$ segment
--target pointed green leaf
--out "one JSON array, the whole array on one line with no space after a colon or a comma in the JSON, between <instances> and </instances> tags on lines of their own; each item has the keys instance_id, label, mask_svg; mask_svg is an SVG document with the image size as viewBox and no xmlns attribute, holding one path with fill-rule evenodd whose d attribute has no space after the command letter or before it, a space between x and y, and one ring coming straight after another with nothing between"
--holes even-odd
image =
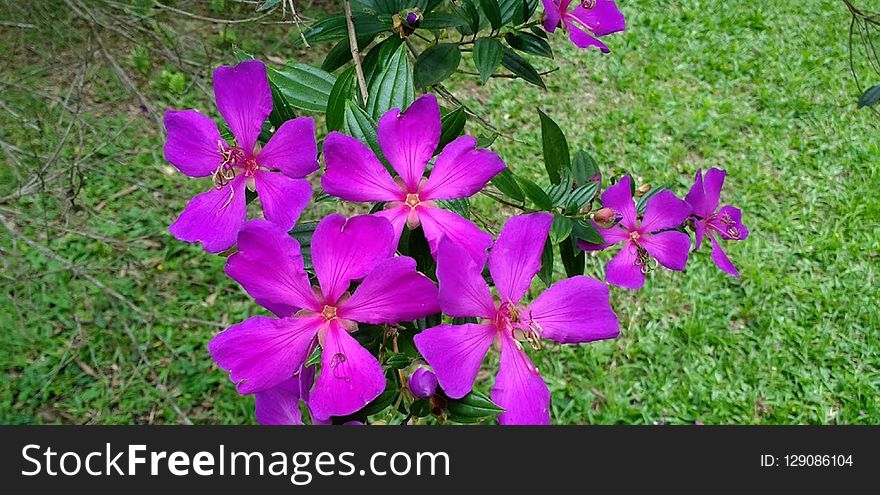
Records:
<instances>
[{"instance_id":1,"label":"pointed green leaf","mask_svg":"<svg viewBox=\"0 0 880 495\"><path fill-rule=\"evenodd\" d=\"M858 104L858 108L875 105L880 99L880 83L867 89L862 95L859 99Z\"/></svg>"},{"instance_id":2,"label":"pointed green leaf","mask_svg":"<svg viewBox=\"0 0 880 495\"><path fill-rule=\"evenodd\" d=\"M571 219L560 215L554 215L554 219L550 231L550 242L557 244L568 238L571 233L573 228Z\"/></svg>"},{"instance_id":3,"label":"pointed green leaf","mask_svg":"<svg viewBox=\"0 0 880 495\"><path fill-rule=\"evenodd\" d=\"M518 183L516 178L509 168L505 168L491 180L492 184L500 191L506 195L520 203L525 202L525 196Z\"/></svg>"},{"instance_id":4,"label":"pointed green leaf","mask_svg":"<svg viewBox=\"0 0 880 495\"><path fill-rule=\"evenodd\" d=\"M368 89L367 113L377 120L388 110L395 108L405 110L414 99L414 92L412 75L405 45L401 44L390 58L387 65L380 67Z\"/></svg>"},{"instance_id":5,"label":"pointed green leaf","mask_svg":"<svg viewBox=\"0 0 880 495\"><path fill-rule=\"evenodd\" d=\"M540 87L546 89L541 77L531 64L525 59L508 47L504 47L502 65L512 72L515 75L530 83Z\"/></svg>"},{"instance_id":6,"label":"pointed green leaf","mask_svg":"<svg viewBox=\"0 0 880 495\"><path fill-rule=\"evenodd\" d=\"M551 48L547 41L531 33L525 32L519 33L509 33L505 35L505 39L510 46L515 49L527 53L548 58L553 58L553 53Z\"/></svg>"},{"instance_id":7,"label":"pointed green leaf","mask_svg":"<svg viewBox=\"0 0 880 495\"><path fill-rule=\"evenodd\" d=\"M595 175L599 173L599 169L597 164L593 158L585 150L579 150L573 157L571 165L572 165L570 175L576 183L582 185L591 180Z\"/></svg>"},{"instance_id":8,"label":"pointed green leaf","mask_svg":"<svg viewBox=\"0 0 880 495\"><path fill-rule=\"evenodd\" d=\"M355 68L351 67L341 73L333 87L329 96L326 111L326 115L327 131L339 130L343 128L345 117L345 107L348 100L352 99L355 86Z\"/></svg>"},{"instance_id":9,"label":"pointed green leaf","mask_svg":"<svg viewBox=\"0 0 880 495\"><path fill-rule=\"evenodd\" d=\"M480 0L480 5L483 13L492 26L492 29L496 31L500 29L502 25L502 18L501 9L498 0Z\"/></svg>"},{"instance_id":10,"label":"pointed green leaf","mask_svg":"<svg viewBox=\"0 0 880 495\"><path fill-rule=\"evenodd\" d=\"M290 64L280 69L268 68L268 75L269 81L276 86L279 92L292 107L314 112L322 112L326 110L330 93L336 80L335 76L315 67L304 64Z\"/></svg>"},{"instance_id":11,"label":"pointed green leaf","mask_svg":"<svg viewBox=\"0 0 880 495\"><path fill-rule=\"evenodd\" d=\"M554 251L553 248L553 243L548 240L545 240L541 258L541 267L537 275L548 288L552 284L553 280Z\"/></svg>"},{"instance_id":12,"label":"pointed green leaf","mask_svg":"<svg viewBox=\"0 0 880 495\"><path fill-rule=\"evenodd\" d=\"M416 60L413 72L414 86L420 88L436 84L441 82L455 72L461 60L461 54L457 44L449 43L441 43L432 46L423 51Z\"/></svg>"},{"instance_id":13,"label":"pointed green leaf","mask_svg":"<svg viewBox=\"0 0 880 495\"><path fill-rule=\"evenodd\" d=\"M577 240L582 240L594 244L603 244L605 243L604 239L597 229L593 225L592 223L586 220L582 220L578 219L573 221L572 226L572 236Z\"/></svg>"},{"instance_id":14,"label":"pointed green leaf","mask_svg":"<svg viewBox=\"0 0 880 495\"><path fill-rule=\"evenodd\" d=\"M376 122L361 108L353 100L347 100L344 104L344 111L343 126L345 133L367 144L379 158L383 158L383 156L377 140Z\"/></svg>"},{"instance_id":15,"label":"pointed green leaf","mask_svg":"<svg viewBox=\"0 0 880 495\"><path fill-rule=\"evenodd\" d=\"M347 34L344 39L340 40L328 53L324 59L321 68L328 72L332 72L352 61L352 57ZM358 49L362 50L370 44L376 36L374 35L358 37L357 41Z\"/></svg>"},{"instance_id":16,"label":"pointed green leaf","mask_svg":"<svg viewBox=\"0 0 880 495\"><path fill-rule=\"evenodd\" d=\"M578 247L574 236L570 236L559 243L560 257L562 261L567 277L571 277L579 275L583 275L585 266L585 252Z\"/></svg>"},{"instance_id":17,"label":"pointed green leaf","mask_svg":"<svg viewBox=\"0 0 880 495\"><path fill-rule=\"evenodd\" d=\"M458 28L464 34L470 35L475 34L479 31L481 21L479 12L476 7L473 0L460 0L459 2L451 4L453 12L465 22L465 25Z\"/></svg>"},{"instance_id":18,"label":"pointed green leaf","mask_svg":"<svg viewBox=\"0 0 880 495\"><path fill-rule=\"evenodd\" d=\"M480 74L481 83L485 84L501 63L504 51L502 44L497 39L491 38L480 38L475 42L473 54L474 62Z\"/></svg>"},{"instance_id":19,"label":"pointed green leaf","mask_svg":"<svg viewBox=\"0 0 880 495\"><path fill-rule=\"evenodd\" d=\"M438 154L446 145L462 135L467 119L464 107L460 107L453 111L449 112L442 116L441 121L442 128L440 141L436 150Z\"/></svg>"},{"instance_id":20,"label":"pointed green leaf","mask_svg":"<svg viewBox=\"0 0 880 495\"><path fill-rule=\"evenodd\" d=\"M553 209L553 205L552 201L544 190L532 181L522 177L516 177L526 197L528 197L540 210L549 211Z\"/></svg>"},{"instance_id":21,"label":"pointed green leaf","mask_svg":"<svg viewBox=\"0 0 880 495\"><path fill-rule=\"evenodd\" d=\"M447 418L453 422L462 423L475 423L494 418L504 410L491 401L491 399L481 392L474 391L459 399L449 399L447 406Z\"/></svg>"},{"instance_id":22,"label":"pointed green leaf","mask_svg":"<svg viewBox=\"0 0 880 495\"><path fill-rule=\"evenodd\" d=\"M551 182L555 184L559 183L561 177L560 172L563 171L567 173L571 168L568 144L566 138L557 124L548 116L539 109L538 111L540 116L542 135L542 143L544 160L546 169Z\"/></svg>"}]
</instances>

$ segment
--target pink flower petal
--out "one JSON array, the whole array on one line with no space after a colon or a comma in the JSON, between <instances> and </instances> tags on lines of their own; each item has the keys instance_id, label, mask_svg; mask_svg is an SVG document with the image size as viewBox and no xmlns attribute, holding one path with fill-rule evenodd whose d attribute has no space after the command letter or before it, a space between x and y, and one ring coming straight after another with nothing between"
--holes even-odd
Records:
<instances>
[{"instance_id":1,"label":"pink flower petal","mask_svg":"<svg viewBox=\"0 0 880 495\"><path fill-rule=\"evenodd\" d=\"M409 206L404 205L392 207L372 214L379 217L385 218L391 222L394 232L394 238L392 244L396 250L399 246L399 242L404 228L406 225L408 216L410 215L411 209Z\"/></svg>"},{"instance_id":2,"label":"pink flower petal","mask_svg":"<svg viewBox=\"0 0 880 495\"><path fill-rule=\"evenodd\" d=\"M637 257L637 247L630 241L623 242L623 247L606 265L606 269L605 280L609 283L632 290L636 290L642 287L646 276L641 272L641 268L635 264Z\"/></svg>"},{"instance_id":3,"label":"pink flower petal","mask_svg":"<svg viewBox=\"0 0 880 495\"><path fill-rule=\"evenodd\" d=\"M319 312L324 307L315 297L304 269L299 243L276 225L264 220L252 220L244 225L238 237L238 252L229 257L226 264L226 273L240 284L256 302L279 316L291 316L300 309L305 308Z\"/></svg>"},{"instance_id":4,"label":"pink flower petal","mask_svg":"<svg viewBox=\"0 0 880 495\"><path fill-rule=\"evenodd\" d=\"M236 139L239 146L247 153L251 153L261 131L262 125L272 110L273 104L265 66L261 61L255 60L244 61L233 67L227 66L218 66L214 72L214 90L217 107Z\"/></svg>"},{"instance_id":5,"label":"pink flower petal","mask_svg":"<svg viewBox=\"0 0 880 495\"><path fill-rule=\"evenodd\" d=\"M374 324L395 323L405 321L410 321L440 312L437 300L437 287L428 277L416 271L416 261L408 257L393 257L382 262L366 276L350 298L339 306L338 315L342 318L359 322Z\"/></svg>"},{"instance_id":6,"label":"pink flower petal","mask_svg":"<svg viewBox=\"0 0 880 495\"><path fill-rule=\"evenodd\" d=\"M499 370L491 394L492 401L506 410L498 416L499 423L503 425L550 425L550 417L549 413L550 397L549 390L538 371L529 358L513 339L508 335L502 333L502 350Z\"/></svg>"},{"instance_id":7,"label":"pink flower petal","mask_svg":"<svg viewBox=\"0 0 880 495\"><path fill-rule=\"evenodd\" d=\"M460 246L447 238L443 238L440 242L437 254L437 266L436 273L440 287L439 294L439 300L440 306L444 313L453 317L473 317L492 318L495 313L495 307L490 290L481 273L482 267L476 265L471 256Z\"/></svg>"},{"instance_id":8,"label":"pink flower petal","mask_svg":"<svg viewBox=\"0 0 880 495\"><path fill-rule=\"evenodd\" d=\"M191 177L205 177L211 175L219 166L222 161L220 150L221 145L226 145L219 132L215 123L206 116L195 110L187 110L181 111L167 110L164 115L164 124L167 134L164 150L165 158L183 173Z\"/></svg>"},{"instance_id":9,"label":"pink flower petal","mask_svg":"<svg viewBox=\"0 0 880 495\"><path fill-rule=\"evenodd\" d=\"M446 237L464 248L471 256L479 267L484 264L487 256L486 251L492 242L491 235L484 232L470 221L453 212L437 207L428 207L423 205L416 208L426 238L428 242L432 255L436 256L437 249L442 238Z\"/></svg>"},{"instance_id":10,"label":"pink flower petal","mask_svg":"<svg viewBox=\"0 0 880 495\"><path fill-rule=\"evenodd\" d=\"M207 192L195 196L187 205L176 221L168 229L173 236L182 241L202 243L206 252L215 253L228 249L234 245L239 231L246 219L245 180L244 175L240 175L220 190L213 188Z\"/></svg>"},{"instance_id":11,"label":"pink flower petal","mask_svg":"<svg viewBox=\"0 0 880 495\"><path fill-rule=\"evenodd\" d=\"M351 281L362 279L382 261L391 256L394 250L392 243L394 236L391 224L385 219L370 215L357 216L347 220L341 215L334 214L326 217L319 223L313 235L311 245L314 268L325 299L325 304L334 304L344 292L348 290Z\"/></svg>"},{"instance_id":12,"label":"pink flower petal","mask_svg":"<svg viewBox=\"0 0 880 495\"><path fill-rule=\"evenodd\" d=\"M691 245L689 235L676 231L667 231L649 235L644 235L640 238L639 242L645 250L663 266L672 270L684 270L686 265L687 260Z\"/></svg>"},{"instance_id":13,"label":"pink flower petal","mask_svg":"<svg viewBox=\"0 0 880 495\"><path fill-rule=\"evenodd\" d=\"M675 194L668 190L663 190L651 197L647 202L644 215L639 230L642 233L649 233L667 229L676 228L686 221L691 212L691 207L688 203L678 198Z\"/></svg>"},{"instance_id":14,"label":"pink flower petal","mask_svg":"<svg viewBox=\"0 0 880 495\"><path fill-rule=\"evenodd\" d=\"M464 135L454 140L445 147L437 158L429 178L423 187L419 197L423 200L444 199L451 199L469 197L480 191L486 183L505 168L504 162L494 153L485 149L478 149L476 139L470 136Z\"/></svg>"},{"instance_id":15,"label":"pink flower petal","mask_svg":"<svg viewBox=\"0 0 880 495\"><path fill-rule=\"evenodd\" d=\"M489 257L489 269L502 302L519 302L528 290L532 280L541 268L541 257L544 245L553 221L553 214L544 212L515 216L509 219L491 249Z\"/></svg>"},{"instance_id":16,"label":"pink flower petal","mask_svg":"<svg viewBox=\"0 0 880 495\"><path fill-rule=\"evenodd\" d=\"M594 5L590 8L585 8L583 4L578 6L569 13L577 22L586 27L596 36L603 36L625 30L625 18L613 0L594 0Z\"/></svg>"},{"instance_id":17,"label":"pink flower petal","mask_svg":"<svg viewBox=\"0 0 880 495\"><path fill-rule=\"evenodd\" d=\"M705 193L704 206L707 216L715 212L718 208L721 190L722 190L726 175L726 171L715 168L710 168L705 174L703 185Z\"/></svg>"},{"instance_id":18,"label":"pink flower petal","mask_svg":"<svg viewBox=\"0 0 880 495\"><path fill-rule=\"evenodd\" d=\"M577 276L558 281L540 295L530 307L531 317L541 328L541 336L562 343L584 343L604 339L616 338L619 333L619 322L610 305L608 286L601 282L584 276Z\"/></svg>"},{"instance_id":19,"label":"pink flower petal","mask_svg":"<svg viewBox=\"0 0 880 495\"><path fill-rule=\"evenodd\" d=\"M271 139L257 156L257 162L262 166L279 170L289 177L294 178L302 178L318 169L317 154L317 145L315 134L314 119L306 117L299 117L285 122L277 129Z\"/></svg>"},{"instance_id":20,"label":"pink flower petal","mask_svg":"<svg viewBox=\"0 0 880 495\"><path fill-rule=\"evenodd\" d=\"M694 223L695 243L695 247L693 249L694 252L698 250L701 246L706 230L705 223L701 220L695 220Z\"/></svg>"},{"instance_id":21,"label":"pink flower petal","mask_svg":"<svg viewBox=\"0 0 880 495\"><path fill-rule=\"evenodd\" d=\"M321 181L322 187L327 194L349 201L367 202L372 201L404 201L406 196L374 154L367 146L356 139L333 131L325 139L323 145L324 157L327 167Z\"/></svg>"},{"instance_id":22,"label":"pink flower petal","mask_svg":"<svg viewBox=\"0 0 880 495\"><path fill-rule=\"evenodd\" d=\"M581 26L570 21L567 15L564 22L569 32L569 38L574 45L580 48L584 48L595 47L599 49L604 53L609 53L610 49L606 45L590 34Z\"/></svg>"},{"instance_id":23,"label":"pink flower petal","mask_svg":"<svg viewBox=\"0 0 880 495\"><path fill-rule=\"evenodd\" d=\"M432 368L441 386L447 395L452 398L461 398L471 391L482 362L497 333L495 326L476 324L466 324L462 325L442 325L426 329L414 337L415 344L420 353Z\"/></svg>"},{"instance_id":24,"label":"pink flower petal","mask_svg":"<svg viewBox=\"0 0 880 495\"><path fill-rule=\"evenodd\" d=\"M686 196L685 201L692 206L692 213L704 219L709 217L714 211L708 211L706 208L702 169L698 169L696 173L694 182Z\"/></svg>"},{"instance_id":25,"label":"pink flower petal","mask_svg":"<svg viewBox=\"0 0 880 495\"><path fill-rule=\"evenodd\" d=\"M545 14L543 22L543 26L548 33L553 33L559 25L561 20L560 9L557 3L557 0L542 0L543 9Z\"/></svg>"},{"instance_id":26,"label":"pink flower petal","mask_svg":"<svg viewBox=\"0 0 880 495\"><path fill-rule=\"evenodd\" d=\"M382 116L378 124L378 141L384 155L408 188L408 192L416 193L427 164L431 159L439 143L441 132L440 110L436 98L433 94L427 94L415 100L403 113L398 109L392 109Z\"/></svg>"},{"instance_id":27,"label":"pink flower petal","mask_svg":"<svg viewBox=\"0 0 880 495\"><path fill-rule=\"evenodd\" d=\"M739 272L730 260L713 235L709 235L712 242L712 252L711 256L716 265L723 271L734 277L739 277Z\"/></svg>"},{"instance_id":28,"label":"pink flower petal","mask_svg":"<svg viewBox=\"0 0 880 495\"><path fill-rule=\"evenodd\" d=\"M303 318L276 318L257 316L235 325L215 336L208 345L211 356L220 368L230 371L230 379L237 385L238 393L249 394L270 389L293 375L302 365L306 359L311 344L324 319L319 317Z\"/></svg>"},{"instance_id":29,"label":"pink flower petal","mask_svg":"<svg viewBox=\"0 0 880 495\"><path fill-rule=\"evenodd\" d=\"M265 218L278 226L286 232L292 228L307 205L312 195L312 190L309 181L304 179L295 179L279 172L261 171L256 172L254 176L254 184L259 198L262 205Z\"/></svg>"},{"instance_id":30,"label":"pink flower petal","mask_svg":"<svg viewBox=\"0 0 880 495\"><path fill-rule=\"evenodd\" d=\"M617 183L606 190L602 196L602 205L611 209L623 216L619 224L631 231L635 230L637 221L635 205L632 196L632 191L631 178L628 176L624 176Z\"/></svg>"},{"instance_id":31,"label":"pink flower petal","mask_svg":"<svg viewBox=\"0 0 880 495\"><path fill-rule=\"evenodd\" d=\"M298 377L290 377L273 387L255 394L255 415L258 422L263 425L303 425L299 401L300 386Z\"/></svg>"},{"instance_id":32,"label":"pink flower petal","mask_svg":"<svg viewBox=\"0 0 880 495\"><path fill-rule=\"evenodd\" d=\"M376 358L365 349L335 320L330 320L322 341L321 370L309 400L309 407L313 416L319 419L326 419L332 416L344 416L356 412L380 395L385 388L386 382L382 369Z\"/></svg>"}]
</instances>

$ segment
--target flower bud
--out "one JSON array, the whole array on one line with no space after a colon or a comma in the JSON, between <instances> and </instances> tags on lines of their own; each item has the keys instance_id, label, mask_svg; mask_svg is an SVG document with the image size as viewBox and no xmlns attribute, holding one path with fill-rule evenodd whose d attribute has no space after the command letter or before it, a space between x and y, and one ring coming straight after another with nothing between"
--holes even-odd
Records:
<instances>
[{"instance_id":1,"label":"flower bud","mask_svg":"<svg viewBox=\"0 0 880 495\"><path fill-rule=\"evenodd\" d=\"M648 183L644 184L643 184L636 189L635 193L635 197L641 197L651 190L652 186Z\"/></svg>"},{"instance_id":2,"label":"flower bud","mask_svg":"<svg viewBox=\"0 0 880 495\"><path fill-rule=\"evenodd\" d=\"M426 399L434 395L437 387L437 379L433 372L423 367L419 367L416 371L411 374L409 378L409 388L415 397Z\"/></svg>"},{"instance_id":3,"label":"flower bud","mask_svg":"<svg viewBox=\"0 0 880 495\"><path fill-rule=\"evenodd\" d=\"M608 207L604 207L597 211L593 214L593 218L597 223L606 224L612 222L615 218L616 214L614 210Z\"/></svg>"}]
</instances>

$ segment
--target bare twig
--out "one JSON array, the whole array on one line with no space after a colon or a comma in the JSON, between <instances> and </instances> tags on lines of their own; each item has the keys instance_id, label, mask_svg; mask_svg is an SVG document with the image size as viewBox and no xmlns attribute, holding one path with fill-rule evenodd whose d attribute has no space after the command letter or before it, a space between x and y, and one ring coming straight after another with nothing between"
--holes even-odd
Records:
<instances>
[{"instance_id":1,"label":"bare twig","mask_svg":"<svg viewBox=\"0 0 880 495\"><path fill-rule=\"evenodd\" d=\"M344 0L344 12L346 19L350 49L358 83L363 102L366 103L368 96L367 87L357 44L356 34L351 7L349 0Z\"/></svg>"}]
</instances>

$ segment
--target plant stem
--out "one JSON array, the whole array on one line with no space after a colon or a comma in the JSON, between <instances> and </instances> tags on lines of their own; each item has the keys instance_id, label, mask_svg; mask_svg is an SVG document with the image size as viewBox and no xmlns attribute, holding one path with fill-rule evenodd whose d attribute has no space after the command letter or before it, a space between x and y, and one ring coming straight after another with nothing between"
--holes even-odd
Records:
<instances>
[{"instance_id":1,"label":"plant stem","mask_svg":"<svg viewBox=\"0 0 880 495\"><path fill-rule=\"evenodd\" d=\"M362 66L357 44L356 33L350 4L350 0L344 0L343 2L348 32L349 44L353 63L355 67L356 75L361 95L364 103L367 102L368 96L367 87Z\"/></svg>"}]
</instances>

